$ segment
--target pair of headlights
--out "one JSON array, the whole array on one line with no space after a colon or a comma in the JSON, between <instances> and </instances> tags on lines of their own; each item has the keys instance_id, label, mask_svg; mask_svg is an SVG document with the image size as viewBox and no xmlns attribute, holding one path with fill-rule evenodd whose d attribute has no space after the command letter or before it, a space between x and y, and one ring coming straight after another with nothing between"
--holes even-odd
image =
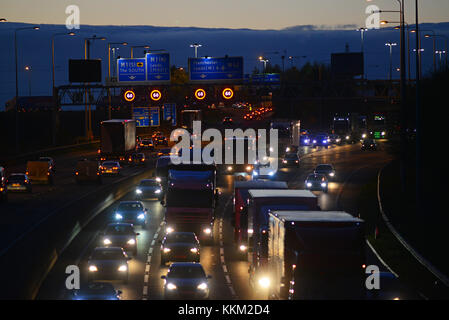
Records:
<instances>
[{"instance_id":1,"label":"pair of headlights","mask_svg":"<svg viewBox=\"0 0 449 320\"><path fill-rule=\"evenodd\" d=\"M204 283L199 284L197 287L198 290L206 290L208 287L207 283L203 282ZM176 290L177 288L177 286L176 285L172 283L168 283L166 286L167 289L170 290Z\"/></svg>"},{"instance_id":2,"label":"pair of headlights","mask_svg":"<svg viewBox=\"0 0 449 320\"><path fill-rule=\"evenodd\" d=\"M120 272L126 272L128 269L127 265L121 265L117 270ZM97 272L98 270L97 266L93 265L89 266L89 271L92 272Z\"/></svg>"},{"instance_id":3,"label":"pair of headlights","mask_svg":"<svg viewBox=\"0 0 449 320\"><path fill-rule=\"evenodd\" d=\"M137 218L137 219L141 220L144 220L145 219L145 215L146 214L142 213L138 215ZM123 216L121 214L117 213L115 215L115 219L118 220L124 219L123 218Z\"/></svg>"},{"instance_id":4,"label":"pair of headlights","mask_svg":"<svg viewBox=\"0 0 449 320\"><path fill-rule=\"evenodd\" d=\"M129 239L127 242L127 244L131 245L135 245L136 243L135 239ZM103 241L104 244L106 245L110 245L112 243L110 239L106 238Z\"/></svg>"},{"instance_id":5,"label":"pair of headlights","mask_svg":"<svg viewBox=\"0 0 449 320\"><path fill-rule=\"evenodd\" d=\"M190 251L190 252L195 253L199 252L198 251L198 249L194 247L195 248L191 248ZM171 250L170 248L164 248L163 251L164 253L168 253L172 251Z\"/></svg>"},{"instance_id":6,"label":"pair of headlights","mask_svg":"<svg viewBox=\"0 0 449 320\"><path fill-rule=\"evenodd\" d=\"M142 190L140 189L136 189L136 194L142 194ZM156 194L157 194L161 193L161 189L157 189L153 192Z\"/></svg>"}]
</instances>

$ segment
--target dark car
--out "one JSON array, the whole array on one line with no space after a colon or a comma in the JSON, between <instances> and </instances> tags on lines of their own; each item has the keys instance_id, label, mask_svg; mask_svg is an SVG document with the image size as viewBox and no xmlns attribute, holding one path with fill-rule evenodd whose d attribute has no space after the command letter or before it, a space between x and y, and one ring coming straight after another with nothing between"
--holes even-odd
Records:
<instances>
[{"instance_id":1,"label":"dark car","mask_svg":"<svg viewBox=\"0 0 449 320\"><path fill-rule=\"evenodd\" d=\"M162 148L164 149L159 149L157 152L157 156L168 156L172 155L172 149L170 148Z\"/></svg>"},{"instance_id":2,"label":"dark car","mask_svg":"<svg viewBox=\"0 0 449 320\"><path fill-rule=\"evenodd\" d=\"M32 191L32 187L31 182L27 175L22 173L12 173L8 178L6 181L6 187L8 192L26 192L31 193Z\"/></svg>"},{"instance_id":3,"label":"dark car","mask_svg":"<svg viewBox=\"0 0 449 320\"><path fill-rule=\"evenodd\" d=\"M155 146L163 145L164 146L168 146L168 140L165 136L161 135L157 135L157 136L153 138Z\"/></svg>"},{"instance_id":4,"label":"dark car","mask_svg":"<svg viewBox=\"0 0 449 320\"><path fill-rule=\"evenodd\" d=\"M121 201L118 206L114 213L114 219L116 222L131 223L135 225L140 225L143 227L147 224L147 210L144 206L141 201Z\"/></svg>"},{"instance_id":5,"label":"dark car","mask_svg":"<svg viewBox=\"0 0 449 320\"><path fill-rule=\"evenodd\" d=\"M160 183L155 179L145 179L140 182L136 189L136 198L141 200L146 199L154 199L161 200L163 194L162 191L162 187Z\"/></svg>"},{"instance_id":6,"label":"dark car","mask_svg":"<svg viewBox=\"0 0 449 320\"><path fill-rule=\"evenodd\" d=\"M365 139L364 141L363 139L361 146L361 150L377 150L377 146L376 142L372 139Z\"/></svg>"},{"instance_id":7,"label":"dark car","mask_svg":"<svg viewBox=\"0 0 449 320\"><path fill-rule=\"evenodd\" d=\"M336 134L331 134L330 136L329 134L330 143L333 144L340 145L342 142L342 140L340 136Z\"/></svg>"},{"instance_id":8,"label":"dark car","mask_svg":"<svg viewBox=\"0 0 449 320\"><path fill-rule=\"evenodd\" d=\"M103 246L108 247L120 247L127 251L131 251L135 257L137 254L137 237L140 233L136 233L132 224L126 223L110 223L106 228L102 235L101 240Z\"/></svg>"},{"instance_id":9,"label":"dark car","mask_svg":"<svg viewBox=\"0 0 449 320\"><path fill-rule=\"evenodd\" d=\"M336 173L332 165L328 164L321 164L317 166L314 171L315 174L322 174L326 176L326 177L330 179L335 177Z\"/></svg>"},{"instance_id":10,"label":"dark car","mask_svg":"<svg viewBox=\"0 0 449 320\"><path fill-rule=\"evenodd\" d=\"M291 166L295 167L299 166L300 160L299 155L298 157L297 153L287 153L282 160L282 165L286 167Z\"/></svg>"},{"instance_id":11,"label":"dark car","mask_svg":"<svg viewBox=\"0 0 449 320\"><path fill-rule=\"evenodd\" d=\"M153 151L154 149L154 143L152 139L148 139L148 138L146 139L142 139L139 144L139 149L144 150L148 150Z\"/></svg>"},{"instance_id":12,"label":"dark car","mask_svg":"<svg viewBox=\"0 0 449 320\"><path fill-rule=\"evenodd\" d=\"M165 299L208 299L210 291L208 280L212 276L206 276L205 272L201 264L190 262L179 262L175 263L172 263L169 268L166 276L161 276L161 278L165 280L164 289L164 295Z\"/></svg>"},{"instance_id":13,"label":"dark car","mask_svg":"<svg viewBox=\"0 0 449 320\"><path fill-rule=\"evenodd\" d=\"M7 199L7 190L6 181L7 181L6 177L6 173L4 168L2 167L0 167L0 202L2 201L6 201Z\"/></svg>"},{"instance_id":14,"label":"dark car","mask_svg":"<svg viewBox=\"0 0 449 320\"><path fill-rule=\"evenodd\" d=\"M313 146L318 146L329 147L330 145L330 139L328 135L320 134L319 134L315 136L313 140Z\"/></svg>"},{"instance_id":15,"label":"dark car","mask_svg":"<svg viewBox=\"0 0 449 320\"><path fill-rule=\"evenodd\" d=\"M130 155L128 159L128 163L129 163L132 165L146 165L146 157L144 153L134 153Z\"/></svg>"},{"instance_id":16,"label":"dark car","mask_svg":"<svg viewBox=\"0 0 449 320\"><path fill-rule=\"evenodd\" d=\"M196 262L200 262L200 246L199 241L196 236L194 232L173 232L167 234L161 242L161 265L164 266L168 262L178 262L185 261Z\"/></svg>"},{"instance_id":17,"label":"dark car","mask_svg":"<svg viewBox=\"0 0 449 320\"><path fill-rule=\"evenodd\" d=\"M232 117L227 116L223 118L222 123L224 125L230 125L234 122L233 121Z\"/></svg>"},{"instance_id":18,"label":"dark car","mask_svg":"<svg viewBox=\"0 0 449 320\"><path fill-rule=\"evenodd\" d=\"M111 283L103 282L93 282L82 286L81 288L73 292L73 300L120 300L120 297L122 293L121 289L117 291Z\"/></svg>"},{"instance_id":19,"label":"dark car","mask_svg":"<svg viewBox=\"0 0 449 320\"><path fill-rule=\"evenodd\" d=\"M311 174L306 178L305 183L305 187L307 190L318 191L322 191L325 193L329 192L328 191L328 181L325 175L321 174L317 174L313 173L315 174Z\"/></svg>"},{"instance_id":20,"label":"dark car","mask_svg":"<svg viewBox=\"0 0 449 320\"><path fill-rule=\"evenodd\" d=\"M101 166L100 169L101 169L101 173L105 175L120 175L120 173L121 167L119 162L117 161L104 161Z\"/></svg>"},{"instance_id":21,"label":"dark car","mask_svg":"<svg viewBox=\"0 0 449 320\"><path fill-rule=\"evenodd\" d=\"M96 247L88 260L88 281L103 280L121 280L127 283L128 281L129 270L128 263L130 259L131 259L121 247Z\"/></svg>"}]
</instances>

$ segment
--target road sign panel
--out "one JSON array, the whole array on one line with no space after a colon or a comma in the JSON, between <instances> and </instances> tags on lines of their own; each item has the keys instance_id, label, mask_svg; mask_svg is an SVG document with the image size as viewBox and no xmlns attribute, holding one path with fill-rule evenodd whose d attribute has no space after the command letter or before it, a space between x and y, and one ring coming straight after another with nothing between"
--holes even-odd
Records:
<instances>
[{"instance_id":1,"label":"road sign panel","mask_svg":"<svg viewBox=\"0 0 449 320\"><path fill-rule=\"evenodd\" d=\"M255 74L251 76L251 79L252 83L257 84L279 84L280 82L280 74L278 73L267 73L263 74Z\"/></svg>"},{"instance_id":2,"label":"road sign panel","mask_svg":"<svg viewBox=\"0 0 449 320\"><path fill-rule=\"evenodd\" d=\"M136 126L139 127L148 127L150 124L150 117L149 108L147 107L134 107L133 110L133 119L136 120Z\"/></svg>"},{"instance_id":3,"label":"road sign panel","mask_svg":"<svg viewBox=\"0 0 449 320\"><path fill-rule=\"evenodd\" d=\"M146 69L145 58L122 58L117 60L117 80L120 82L125 82L146 81Z\"/></svg>"},{"instance_id":4,"label":"road sign panel","mask_svg":"<svg viewBox=\"0 0 449 320\"><path fill-rule=\"evenodd\" d=\"M189 58L189 77L190 81L218 81L243 80L243 57L224 57L222 58Z\"/></svg>"},{"instance_id":5,"label":"road sign panel","mask_svg":"<svg viewBox=\"0 0 449 320\"><path fill-rule=\"evenodd\" d=\"M146 53L147 75L147 81L170 81L170 64L169 53Z\"/></svg>"},{"instance_id":6,"label":"road sign panel","mask_svg":"<svg viewBox=\"0 0 449 320\"><path fill-rule=\"evenodd\" d=\"M160 112L159 107L150 107L150 125L153 126L159 126L160 124Z\"/></svg>"},{"instance_id":7,"label":"road sign panel","mask_svg":"<svg viewBox=\"0 0 449 320\"><path fill-rule=\"evenodd\" d=\"M177 125L176 124L176 104L172 103L167 103L163 105L163 118L165 121L170 120L171 120L173 126Z\"/></svg>"}]
</instances>

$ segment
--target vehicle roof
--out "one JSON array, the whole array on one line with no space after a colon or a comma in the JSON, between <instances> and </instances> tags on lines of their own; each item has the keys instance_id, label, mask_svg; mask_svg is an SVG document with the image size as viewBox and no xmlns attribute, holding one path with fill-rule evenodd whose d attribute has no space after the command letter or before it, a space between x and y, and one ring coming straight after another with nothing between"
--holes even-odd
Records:
<instances>
[{"instance_id":1,"label":"vehicle roof","mask_svg":"<svg viewBox=\"0 0 449 320\"><path fill-rule=\"evenodd\" d=\"M342 211L289 211L275 210L270 212L271 214L284 222L322 222L363 222L363 220L357 218L346 212Z\"/></svg>"},{"instance_id":2,"label":"vehicle roof","mask_svg":"<svg viewBox=\"0 0 449 320\"><path fill-rule=\"evenodd\" d=\"M192 267L192 266L200 268L201 267L202 269L202 265L200 263L192 262L174 262L170 265L170 269L172 267Z\"/></svg>"},{"instance_id":3,"label":"vehicle roof","mask_svg":"<svg viewBox=\"0 0 449 320\"><path fill-rule=\"evenodd\" d=\"M177 235L175 234L182 235L191 235L195 236L195 233L193 232L185 232L176 231L166 234L166 237L170 237L172 235Z\"/></svg>"},{"instance_id":4,"label":"vehicle roof","mask_svg":"<svg viewBox=\"0 0 449 320\"><path fill-rule=\"evenodd\" d=\"M301 190L285 189L287 190L279 189L250 189L249 192L252 198L284 197L301 197L316 198L316 194L315 196L311 191L307 190Z\"/></svg>"},{"instance_id":5,"label":"vehicle roof","mask_svg":"<svg viewBox=\"0 0 449 320\"><path fill-rule=\"evenodd\" d=\"M129 226L133 227L133 224L131 223L123 223L120 222L116 223L110 223L106 226L108 227L117 226Z\"/></svg>"},{"instance_id":6,"label":"vehicle roof","mask_svg":"<svg viewBox=\"0 0 449 320\"><path fill-rule=\"evenodd\" d=\"M93 250L96 251L119 251L123 252L123 249L120 247L97 247Z\"/></svg>"},{"instance_id":7,"label":"vehicle roof","mask_svg":"<svg viewBox=\"0 0 449 320\"><path fill-rule=\"evenodd\" d=\"M332 164L319 164L315 167L324 166L328 166L333 167Z\"/></svg>"},{"instance_id":8,"label":"vehicle roof","mask_svg":"<svg viewBox=\"0 0 449 320\"><path fill-rule=\"evenodd\" d=\"M253 180L251 181L235 181L234 184L234 188L247 188L251 189L252 188L257 189L261 188L274 189L288 189L288 184L284 181L269 181L257 180Z\"/></svg>"},{"instance_id":9,"label":"vehicle roof","mask_svg":"<svg viewBox=\"0 0 449 320\"><path fill-rule=\"evenodd\" d=\"M126 204L137 203L142 204L142 202L137 200L129 200L127 201L120 201L119 205L120 204Z\"/></svg>"}]
</instances>

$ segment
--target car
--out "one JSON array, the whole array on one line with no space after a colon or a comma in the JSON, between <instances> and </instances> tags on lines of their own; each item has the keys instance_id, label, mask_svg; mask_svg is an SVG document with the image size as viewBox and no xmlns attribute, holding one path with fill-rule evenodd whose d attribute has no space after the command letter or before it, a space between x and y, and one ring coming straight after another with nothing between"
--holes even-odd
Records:
<instances>
[{"instance_id":1,"label":"car","mask_svg":"<svg viewBox=\"0 0 449 320\"><path fill-rule=\"evenodd\" d=\"M164 287L164 299L208 299L210 294L209 283L211 276L207 276L201 264L192 262L176 262L171 264L166 275L162 275L161 278L165 280Z\"/></svg>"},{"instance_id":2,"label":"car","mask_svg":"<svg viewBox=\"0 0 449 320\"><path fill-rule=\"evenodd\" d=\"M305 187L307 190L316 191L322 191L325 193L329 192L328 191L328 181L325 175L323 174L319 174L313 173L308 175L305 181Z\"/></svg>"},{"instance_id":3,"label":"car","mask_svg":"<svg viewBox=\"0 0 449 320\"><path fill-rule=\"evenodd\" d=\"M314 147L318 146L322 146L328 148L330 145L330 139L328 135L322 134L318 134L314 136L313 143Z\"/></svg>"},{"instance_id":4,"label":"car","mask_svg":"<svg viewBox=\"0 0 449 320\"><path fill-rule=\"evenodd\" d=\"M329 135L330 142L331 144L335 144L337 145L341 144L342 140L340 136L336 134L333 134Z\"/></svg>"},{"instance_id":5,"label":"car","mask_svg":"<svg viewBox=\"0 0 449 320\"><path fill-rule=\"evenodd\" d=\"M74 300L120 300L122 292L121 290L116 290L112 284L107 282L92 282L82 286L80 289L78 289L73 291L72 298Z\"/></svg>"},{"instance_id":6,"label":"car","mask_svg":"<svg viewBox=\"0 0 449 320\"><path fill-rule=\"evenodd\" d=\"M311 136L307 135L301 135L300 138L300 144L303 146L309 146L313 145L313 138Z\"/></svg>"},{"instance_id":7,"label":"car","mask_svg":"<svg viewBox=\"0 0 449 320\"><path fill-rule=\"evenodd\" d=\"M147 210L144 206L142 202L138 201L121 201L118 206L114 213L114 220L117 222L131 223L135 225L141 225L142 227L146 226L147 220Z\"/></svg>"},{"instance_id":8,"label":"car","mask_svg":"<svg viewBox=\"0 0 449 320\"><path fill-rule=\"evenodd\" d=\"M129 269L129 260L132 260L121 247L96 247L92 253L88 260L88 281L91 282L98 280L121 280L125 283L128 283Z\"/></svg>"},{"instance_id":9,"label":"car","mask_svg":"<svg viewBox=\"0 0 449 320\"><path fill-rule=\"evenodd\" d=\"M300 160L300 159L297 153L292 153L294 152L290 153L285 154L285 155L282 160L282 165L285 167L291 166L295 167L299 166Z\"/></svg>"},{"instance_id":10,"label":"car","mask_svg":"<svg viewBox=\"0 0 449 320\"><path fill-rule=\"evenodd\" d=\"M165 266L166 263L170 261L173 262L180 262L184 261L195 262L200 262L200 246L199 241L196 236L194 232L173 232L167 233L161 242L161 266Z\"/></svg>"},{"instance_id":11,"label":"car","mask_svg":"<svg viewBox=\"0 0 449 320\"><path fill-rule=\"evenodd\" d=\"M119 162L117 161L104 161L101 166L101 173L104 174L116 175L120 175L120 173L121 167Z\"/></svg>"},{"instance_id":12,"label":"car","mask_svg":"<svg viewBox=\"0 0 449 320\"><path fill-rule=\"evenodd\" d=\"M153 151L154 149L154 143L152 139L146 138L147 139L142 139L139 144L139 149L144 150L148 150Z\"/></svg>"},{"instance_id":13,"label":"car","mask_svg":"<svg viewBox=\"0 0 449 320\"><path fill-rule=\"evenodd\" d=\"M270 167L270 163L264 164L260 164L259 162L254 165L252 172L252 178L253 180L264 179L274 179L276 176L276 170L271 169Z\"/></svg>"},{"instance_id":14,"label":"car","mask_svg":"<svg viewBox=\"0 0 449 320\"><path fill-rule=\"evenodd\" d=\"M136 189L136 198L140 200L147 199L154 199L161 200L163 193L161 184L155 179L143 179L139 184Z\"/></svg>"},{"instance_id":15,"label":"car","mask_svg":"<svg viewBox=\"0 0 449 320\"><path fill-rule=\"evenodd\" d=\"M377 146L376 142L372 139L366 139L362 141L361 146L361 150L377 150Z\"/></svg>"},{"instance_id":16,"label":"car","mask_svg":"<svg viewBox=\"0 0 449 320\"><path fill-rule=\"evenodd\" d=\"M334 178L336 174L335 170L331 164L320 164L315 168L314 173L319 174L324 174L329 179Z\"/></svg>"},{"instance_id":17,"label":"car","mask_svg":"<svg viewBox=\"0 0 449 320\"><path fill-rule=\"evenodd\" d=\"M26 174L20 173L13 173L8 176L8 178L6 181L6 188L8 192L26 192L31 193L32 191L32 187L31 182L29 178Z\"/></svg>"},{"instance_id":18,"label":"car","mask_svg":"<svg viewBox=\"0 0 449 320\"><path fill-rule=\"evenodd\" d=\"M161 135L159 135L153 138L155 146L159 146L160 145L164 146L168 146L168 140L165 136Z\"/></svg>"},{"instance_id":19,"label":"car","mask_svg":"<svg viewBox=\"0 0 449 320\"><path fill-rule=\"evenodd\" d=\"M53 158L49 157L41 157L40 156L39 161L47 161L49 164L49 170L51 170L54 174L56 171L55 162Z\"/></svg>"},{"instance_id":20,"label":"car","mask_svg":"<svg viewBox=\"0 0 449 320\"><path fill-rule=\"evenodd\" d=\"M77 183L80 184L83 182L95 182L101 185L102 181L102 172L99 163L95 160L91 160L83 159L78 161L75 168L75 178Z\"/></svg>"},{"instance_id":21,"label":"car","mask_svg":"<svg viewBox=\"0 0 449 320\"><path fill-rule=\"evenodd\" d=\"M162 148L164 149L160 149L157 151L157 155L158 157L163 156L168 156L172 155L172 149L170 148Z\"/></svg>"},{"instance_id":22,"label":"car","mask_svg":"<svg viewBox=\"0 0 449 320\"><path fill-rule=\"evenodd\" d=\"M232 117L228 116L227 116L223 118L222 123L224 125L230 125L234 122L233 121Z\"/></svg>"},{"instance_id":23,"label":"car","mask_svg":"<svg viewBox=\"0 0 449 320\"><path fill-rule=\"evenodd\" d=\"M128 159L128 162L132 165L146 165L146 157L144 153L132 153Z\"/></svg>"},{"instance_id":24,"label":"car","mask_svg":"<svg viewBox=\"0 0 449 320\"><path fill-rule=\"evenodd\" d=\"M6 201L8 196L7 189L6 180L7 182L6 175L6 170L3 168L5 167L0 167L0 202Z\"/></svg>"},{"instance_id":25,"label":"car","mask_svg":"<svg viewBox=\"0 0 449 320\"><path fill-rule=\"evenodd\" d=\"M140 233L136 233L134 229L133 224L127 223L109 223L102 234L101 241L102 245L106 247L120 247L127 251L131 251L135 257L137 254L137 237Z\"/></svg>"}]
</instances>

